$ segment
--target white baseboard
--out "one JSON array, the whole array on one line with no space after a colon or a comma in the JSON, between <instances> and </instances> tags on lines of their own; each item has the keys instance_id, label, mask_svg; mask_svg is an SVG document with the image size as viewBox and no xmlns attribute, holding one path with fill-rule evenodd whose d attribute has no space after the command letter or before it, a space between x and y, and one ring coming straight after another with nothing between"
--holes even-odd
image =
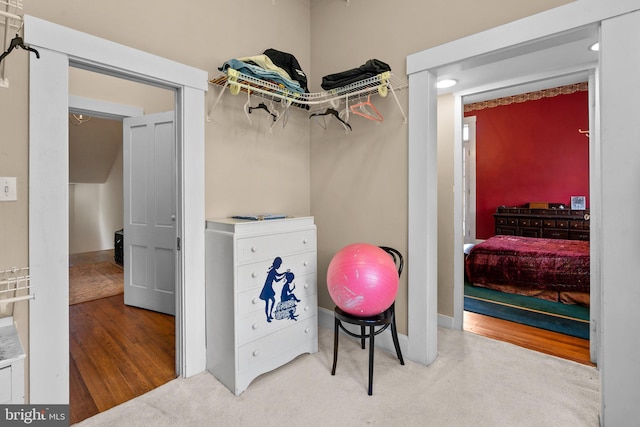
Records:
<instances>
[{"instance_id":1,"label":"white baseboard","mask_svg":"<svg viewBox=\"0 0 640 427\"><path fill-rule=\"evenodd\" d=\"M454 329L453 324L454 326L454 321L453 317L444 315L438 314L438 326L443 328L450 329Z\"/></svg>"}]
</instances>

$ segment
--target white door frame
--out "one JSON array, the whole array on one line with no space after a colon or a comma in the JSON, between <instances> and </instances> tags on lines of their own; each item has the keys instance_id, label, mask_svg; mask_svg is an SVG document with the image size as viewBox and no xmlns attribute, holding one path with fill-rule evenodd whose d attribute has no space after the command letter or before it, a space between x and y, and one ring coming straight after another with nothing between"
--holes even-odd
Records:
<instances>
[{"instance_id":1,"label":"white door frame","mask_svg":"<svg viewBox=\"0 0 640 427\"><path fill-rule=\"evenodd\" d=\"M409 198L408 221L408 249L411 259L421 261L408 264L408 291L410 295L408 309L408 356L411 360L431 364L437 356L437 328L438 324L437 305L437 149L437 95L436 83L439 70L475 58L489 55L492 61L507 60L518 54L531 52L531 43L540 40L547 40L557 37L562 38L566 33L636 9L637 5L632 0L620 0L604 3L597 0L583 0L572 3L408 56L407 61L407 72L409 76L409 109L412 117L417 118L409 121L408 166L408 184ZM454 233L454 283L462 281L463 243L457 227ZM461 94L455 95L454 122L461 125L454 128L454 139L461 142L462 105ZM462 224L462 195L454 194L454 224ZM461 328L462 305L454 303L454 328ZM461 187L461 161L454 169L454 185L458 194ZM593 189L592 203L597 206L600 201L597 188ZM461 148L458 143L454 147L454 155L460 158ZM459 291L454 288L454 302L460 299ZM598 229L591 232L598 238Z\"/></svg>"},{"instance_id":2,"label":"white door frame","mask_svg":"<svg viewBox=\"0 0 640 427\"><path fill-rule=\"evenodd\" d=\"M40 52L40 59L31 59L29 70L29 259L32 289L37 298L30 304L29 323L30 403L47 404L67 404L69 400L68 237L68 113L69 109L68 78L70 64L120 77L176 90L176 119L178 154L179 208L177 214L178 235L182 238L182 249L178 255L178 275L180 282L177 295L176 320L176 355L179 375L186 377L202 372L206 368L204 285L204 95L208 87L206 72L30 16L24 15L24 41Z\"/></svg>"}]
</instances>

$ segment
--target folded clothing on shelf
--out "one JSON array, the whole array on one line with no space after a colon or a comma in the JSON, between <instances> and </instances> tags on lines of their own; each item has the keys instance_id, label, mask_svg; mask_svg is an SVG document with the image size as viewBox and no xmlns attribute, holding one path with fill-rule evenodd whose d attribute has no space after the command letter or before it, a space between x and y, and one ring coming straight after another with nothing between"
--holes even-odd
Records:
<instances>
[{"instance_id":1,"label":"folded clothing on shelf","mask_svg":"<svg viewBox=\"0 0 640 427\"><path fill-rule=\"evenodd\" d=\"M295 93L303 93L304 90L297 81L284 78L281 74L275 71L265 69L259 66L244 62L238 59L230 59L223 64L219 69L221 71L225 71L229 68L234 69L241 73L249 76L274 82L274 83L283 85L288 90Z\"/></svg>"},{"instance_id":2,"label":"folded clothing on shelf","mask_svg":"<svg viewBox=\"0 0 640 427\"><path fill-rule=\"evenodd\" d=\"M356 68L328 75L323 77L321 85L322 89L329 90L346 86L349 84L362 80L373 77L384 72L391 71L389 65L377 59L370 59L364 64Z\"/></svg>"},{"instance_id":3,"label":"folded clothing on shelf","mask_svg":"<svg viewBox=\"0 0 640 427\"><path fill-rule=\"evenodd\" d=\"M266 70L274 71L278 73L283 77L289 80L293 80L287 71L280 67L274 64L272 60L268 56L263 54L251 56L238 58L237 59L243 62L258 66Z\"/></svg>"},{"instance_id":4,"label":"folded clothing on shelf","mask_svg":"<svg viewBox=\"0 0 640 427\"><path fill-rule=\"evenodd\" d=\"M265 55L270 58L275 65L282 68L290 75L293 80L297 81L304 90L305 93L309 93L307 82L307 77L296 58L292 54L280 51L271 48L264 51Z\"/></svg>"}]
</instances>

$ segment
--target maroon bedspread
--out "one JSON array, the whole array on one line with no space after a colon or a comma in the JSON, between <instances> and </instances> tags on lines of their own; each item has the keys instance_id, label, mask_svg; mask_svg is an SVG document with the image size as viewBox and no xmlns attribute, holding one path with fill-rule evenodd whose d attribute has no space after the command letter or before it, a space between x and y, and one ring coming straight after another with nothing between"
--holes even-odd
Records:
<instances>
[{"instance_id":1,"label":"maroon bedspread","mask_svg":"<svg viewBox=\"0 0 640 427\"><path fill-rule=\"evenodd\" d=\"M589 241L534 238L498 235L491 238L473 247L466 258L465 267L470 282L481 284L504 284L517 285L532 288L559 291L576 291L589 292L590 264Z\"/></svg>"}]
</instances>

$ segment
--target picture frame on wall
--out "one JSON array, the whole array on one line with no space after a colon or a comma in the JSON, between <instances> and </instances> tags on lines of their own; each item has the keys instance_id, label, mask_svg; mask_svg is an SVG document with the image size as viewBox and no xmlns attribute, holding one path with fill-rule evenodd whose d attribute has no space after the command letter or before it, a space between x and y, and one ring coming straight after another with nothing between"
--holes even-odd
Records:
<instances>
[{"instance_id":1,"label":"picture frame on wall","mask_svg":"<svg viewBox=\"0 0 640 427\"><path fill-rule=\"evenodd\" d=\"M585 210L586 208L586 196L571 196L571 209L576 210Z\"/></svg>"}]
</instances>

